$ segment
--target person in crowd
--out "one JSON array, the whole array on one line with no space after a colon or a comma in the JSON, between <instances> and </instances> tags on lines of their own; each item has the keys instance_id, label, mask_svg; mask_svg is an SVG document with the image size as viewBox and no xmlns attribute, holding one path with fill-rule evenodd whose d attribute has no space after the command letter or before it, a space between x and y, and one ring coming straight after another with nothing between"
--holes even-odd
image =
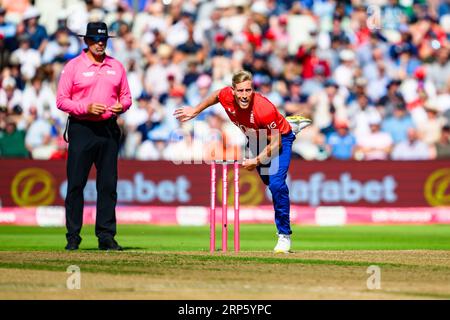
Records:
<instances>
[{"instance_id":1,"label":"person in crowd","mask_svg":"<svg viewBox=\"0 0 450 320\"><path fill-rule=\"evenodd\" d=\"M392 160L427 160L431 158L430 149L428 145L419 139L416 128L411 127L407 129L407 139L396 143L392 150L391 157Z\"/></svg>"},{"instance_id":2,"label":"person in crowd","mask_svg":"<svg viewBox=\"0 0 450 320\"><path fill-rule=\"evenodd\" d=\"M30 154L25 145L25 136L26 134L24 130L18 130L15 122L11 119L7 119L4 131L0 131L0 158L29 158Z\"/></svg>"},{"instance_id":3,"label":"person in crowd","mask_svg":"<svg viewBox=\"0 0 450 320\"><path fill-rule=\"evenodd\" d=\"M30 45L32 49L38 50L42 55L48 42L48 35L45 26L39 24L40 13L36 7L30 5L24 13L22 18L25 26L25 31L28 35L30 39Z\"/></svg>"},{"instance_id":4,"label":"person in crowd","mask_svg":"<svg viewBox=\"0 0 450 320\"><path fill-rule=\"evenodd\" d=\"M414 123L406 108L405 104L401 103L396 105L392 116L388 117L383 120L381 130L390 134L395 144L408 140L409 135L410 137L409 129L415 127Z\"/></svg>"},{"instance_id":5,"label":"person in crowd","mask_svg":"<svg viewBox=\"0 0 450 320\"><path fill-rule=\"evenodd\" d=\"M379 116L373 115L368 119L368 123L370 128L370 132L366 134L357 137L357 145L355 151L355 158L359 160L388 160L393 146L393 140L391 136L387 133L380 130L381 122L381 117Z\"/></svg>"},{"instance_id":6,"label":"person in crowd","mask_svg":"<svg viewBox=\"0 0 450 320\"><path fill-rule=\"evenodd\" d=\"M446 124L442 129L441 136L438 142L436 142L432 148L431 153L431 158L436 159L450 159L450 125Z\"/></svg>"},{"instance_id":7,"label":"person in crowd","mask_svg":"<svg viewBox=\"0 0 450 320\"><path fill-rule=\"evenodd\" d=\"M351 134L349 130L349 126L347 122L342 120L338 120L334 122L334 127L336 131L330 134L327 139L327 146L329 157L340 160L348 160L352 159L354 154L356 143L355 137Z\"/></svg>"}]
</instances>

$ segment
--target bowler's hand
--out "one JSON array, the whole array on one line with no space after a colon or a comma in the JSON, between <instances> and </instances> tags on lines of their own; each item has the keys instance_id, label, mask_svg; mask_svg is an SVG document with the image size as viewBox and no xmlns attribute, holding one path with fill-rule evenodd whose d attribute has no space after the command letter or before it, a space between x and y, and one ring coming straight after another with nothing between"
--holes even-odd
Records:
<instances>
[{"instance_id":1,"label":"bowler's hand","mask_svg":"<svg viewBox=\"0 0 450 320\"><path fill-rule=\"evenodd\" d=\"M123 111L123 107L121 103L117 102L116 104L110 107L110 111L111 111L118 114L119 113L120 113Z\"/></svg>"},{"instance_id":2,"label":"bowler's hand","mask_svg":"<svg viewBox=\"0 0 450 320\"><path fill-rule=\"evenodd\" d=\"M242 164L242 168L243 166L246 170L250 171L254 170L257 167L258 163L256 158L252 159L245 159Z\"/></svg>"},{"instance_id":3,"label":"bowler's hand","mask_svg":"<svg viewBox=\"0 0 450 320\"><path fill-rule=\"evenodd\" d=\"M87 110L88 114L96 115L100 115L104 113L107 109L106 105L101 104L97 103L92 103L88 105Z\"/></svg>"},{"instance_id":4,"label":"bowler's hand","mask_svg":"<svg viewBox=\"0 0 450 320\"><path fill-rule=\"evenodd\" d=\"M195 110L195 108L187 106L186 107L180 108L175 110L173 114L179 121L184 122L185 122L194 118L198 115L197 114Z\"/></svg>"}]
</instances>

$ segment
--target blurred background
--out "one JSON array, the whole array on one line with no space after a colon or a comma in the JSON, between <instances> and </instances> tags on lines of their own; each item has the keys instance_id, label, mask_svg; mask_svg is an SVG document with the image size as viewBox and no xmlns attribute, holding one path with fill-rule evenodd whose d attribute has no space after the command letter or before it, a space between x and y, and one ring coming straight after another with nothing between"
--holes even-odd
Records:
<instances>
[{"instance_id":1,"label":"blurred background","mask_svg":"<svg viewBox=\"0 0 450 320\"><path fill-rule=\"evenodd\" d=\"M93 298L152 298L220 297L270 298L449 299L450 199L450 0L376 0L370 1L296 0L0 0L0 268L0 299ZM67 143L62 138L68 116L56 108L56 90L62 67L85 47L78 34L84 34L88 21L105 21L115 37L108 41L107 53L125 65L134 105L118 119L122 134L118 166L116 221L118 225L118 240L130 252L127 256L96 256L97 241L94 230L97 200L95 166L91 171L84 193L83 230L82 254L65 258L60 251L64 247ZM290 219L293 229L293 250L300 252L286 266L280 258L270 256L276 233L271 193L255 171L240 170L239 189L242 259L237 256L201 257L197 252L208 252L211 192L209 157L224 152L227 158L241 157L245 139L241 131L231 123L219 104L210 108L194 120L181 125L171 114L182 105L194 106L213 91L231 84L232 73L245 68L253 73L255 89L271 100L283 115L304 115L314 122L297 136L287 179L290 196ZM83 270L83 290L66 290L64 270L75 263ZM220 165L216 168L216 241L220 241L220 228L223 178ZM228 166L228 232L234 229L234 171ZM383 267L382 291L369 287L371 267ZM228 235L230 252L233 237Z\"/></svg>"},{"instance_id":2,"label":"blurred background","mask_svg":"<svg viewBox=\"0 0 450 320\"><path fill-rule=\"evenodd\" d=\"M313 119L313 124L298 134L293 146L293 158L288 178L291 200L291 219L294 224L336 225L370 223L450 223L450 140L450 64L449 59L450 1L377 0L365 1L179 0L0 0L0 220L0 224L63 226L66 183L65 162L68 144L62 138L68 116L56 108L55 94L60 73L65 63L80 53L85 46L81 38L89 21L104 21L116 37L109 40L107 52L125 65L133 99L132 108L117 119L122 130L119 167L117 219L119 223L207 225L209 210L209 168L202 161L223 151L227 158L241 157L245 139L240 130L231 123L220 105L213 106L193 121L181 124L172 116L173 110L184 105L194 106L214 90L230 85L232 73L245 68L254 74L255 89L270 99L283 115L301 115ZM273 211L270 194L255 173L241 170L240 181L241 222L273 223ZM86 224L95 222L96 184L93 169L84 191ZM221 181L218 177L217 202L221 201ZM229 209L233 203L232 186L228 195Z\"/></svg>"},{"instance_id":3,"label":"blurred background","mask_svg":"<svg viewBox=\"0 0 450 320\"><path fill-rule=\"evenodd\" d=\"M116 38L108 40L108 53L123 63L126 69L134 101L132 108L118 119L123 132L120 155L121 159L154 160L184 160L201 158L204 144L198 143L210 138L212 132L222 132L223 139L216 139L214 147L230 149L243 147L245 140L217 104L193 122L180 125L172 115L174 109L183 105L194 106L212 91L230 84L232 73L240 69L250 70L254 75L255 88L273 102L283 115L299 114L313 119L313 125L298 135L293 148L295 158L310 160L338 159L343 160L421 160L450 158L450 64L449 60L450 0L418 1L412 0L332 1L217 0L213 1L191 0L186 1L170 0L0 0L0 158L65 159L67 146L62 138L67 116L56 108L55 96L60 71L66 62L79 54L84 47L83 40L76 34L84 34L88 21L105 21Z\"/></svg>"}]
</instances>

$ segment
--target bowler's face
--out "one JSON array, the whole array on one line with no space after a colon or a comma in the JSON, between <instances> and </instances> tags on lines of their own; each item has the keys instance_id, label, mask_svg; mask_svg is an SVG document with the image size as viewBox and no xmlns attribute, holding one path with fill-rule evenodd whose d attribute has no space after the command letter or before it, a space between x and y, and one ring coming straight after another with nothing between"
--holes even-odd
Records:
<instances>
[{"instance_id":1,"label":"bowler's face","mask_svg":"<svg viewBox=\"0 0 450 320\"><path fill-rule=\"evenodd\" d=\"M252 82L249 80L236 84L233 90L234 97L236 102L239 106L239 107L243 109L247 109L249 106L253 97L253 89Z\"/></svg>"}]
</instances>

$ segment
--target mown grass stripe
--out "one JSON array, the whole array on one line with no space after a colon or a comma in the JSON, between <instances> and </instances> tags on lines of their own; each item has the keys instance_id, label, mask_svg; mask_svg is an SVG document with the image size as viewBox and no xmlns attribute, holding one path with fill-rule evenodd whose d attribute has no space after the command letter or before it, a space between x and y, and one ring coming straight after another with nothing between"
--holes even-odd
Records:
<instances>
[{"instance_id":1,"label":"mown grass stripe","mask_svg":"<svg viewBox=\"0 0 450 320\"><path fill-rule=\"evenodd\" d=\"M300 250L409 250L425 249L430 250L450 250L450 225L417 225L365 226L323 227L293 225L293 250ZM118 225L118 240L121 245L128 248L143 251L193 251L204 252L208 250L209 229L205 226L200 227L137 225ZM61 252L65 245L65 228L58 228L0 226L0 251L17 250L31 251L40 250ZM269 224L253 225L241 224L241 247L243 251L271 250L275 244L276 240L274 226ZM82 251L96 251L97 243L93 226L83 226L81 247ZM232 246L231 237L228 245ZM221 237L219 232L216 237Z\"/></svg>"},{"instance_id":2,"label":"mown grass stripe","mask_svg":"<svg viewBox=\"0 0 450 320\"><path fill-rule=\"evenodd\" d=\"M36 259L32 261L13 262L6 259L0 260L0 267L9 268L46 270L52 271L65 269L68 265L74 264L83 267L83 271L115 274L124 273L135 273L142 274L150 272L157 272L158 268L163 269L201 269L204 267L217 267L221 264L226 266L230 263L242 265L250 265L259 264L263 265L274 264L289 264L346 267L367 267L371 265L388 268L399 268L418 269L434 271L450 271L450 267L444 266L430 266L396 263L361 261L330 260L322 259L283 258L267 257L238 257L176 254L174 255L158 255L145 255L145 260L126 260L126 255L120 260L101 260L101 257L95 260L86 260L77 258L59 259ZM220 264L213 264L218 261Z\"/></svg>"}]
</instances>

